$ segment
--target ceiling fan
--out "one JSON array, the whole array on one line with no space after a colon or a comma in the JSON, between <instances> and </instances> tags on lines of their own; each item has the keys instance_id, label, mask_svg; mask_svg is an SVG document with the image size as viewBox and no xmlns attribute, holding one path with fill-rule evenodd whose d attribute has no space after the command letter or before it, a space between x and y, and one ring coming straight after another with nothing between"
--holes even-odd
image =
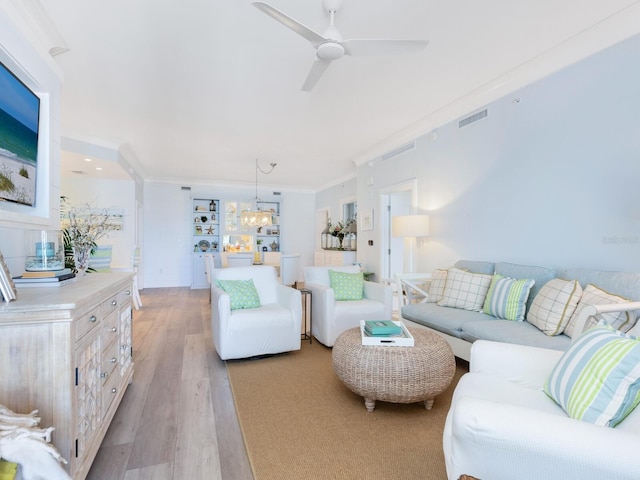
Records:
<instances>
[{"instance_id":1,"label":"ceiling fan","mask_svg":"<svg viewBox=\"0 0 640 480\"><path fill-rule=\"evenodd\" d=\"M359 39L344 39L334 23L335 15L341 5L342 0L323 0L324 7L330 13L330 24L321 35L266 3L258 1L251 4L309 41L316 50L316 59L303 85L302 90L307 92L311 91L333 60L341 59L344 55L359 56L393 54L416 53L425 48L429 41L424 40Z\"/></svg>"}]
</instances>

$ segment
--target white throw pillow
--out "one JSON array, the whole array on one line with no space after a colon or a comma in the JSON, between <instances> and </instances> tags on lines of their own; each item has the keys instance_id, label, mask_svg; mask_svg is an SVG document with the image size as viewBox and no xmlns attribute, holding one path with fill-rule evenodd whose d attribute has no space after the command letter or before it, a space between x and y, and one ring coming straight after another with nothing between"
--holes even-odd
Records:
<instances>
[{"instance_id":1,"label":"white throw pillow","mask_svg":"<svg viewBox=\"0 0 640 480\"><path fill-rule=\"evenodd\" d=\"M583 308L590 305L614 304L631 302L631 300L615 295L609 293L592 284L588 284L584 289L582 297L566 328L564 333L571 337L578 335L597 324L600 320L604 320L607 324L620 331L625 332L632 328L636 320L634 311L602 313L595 316L587 320L582 331L577 331L577 320Z\"/></svg>"},{"instance_id":2,"label":"white throw pillow","mask_svg":"<svg viewBox=\"0 0 640 480\"><path fill-rule=\"evenodd\" d=\"M526 320L549 336L554 336L563 333L573 314L583 293L582 288L577 280L567 280L556 278L549 281L543 286L535 297L528 312Z\"/></svg>"},{"instance_id":3,"label":"white throw pillow","mask_svg":"<svg viewBox=\"0 0 640 480\"><path fill-rule=\"evenodd\" d=\"M449 268L442 299L436 304L443 306L475 311L481 311L493 276L488 274L478 274L469 272L455 268Z\"/></svg>"},{"instance_id":4,"label":"white throw pillow","mask_svg":"<svg viewBox=\"0 0 640 480\"><path fill-rule=\"evenodd\" d=\"M428 291L427 303L435 303L441 300L443 295L447 277L447 270L440 269L436 269L432 274L429 286Z\"/></svg>"}]
</instances>

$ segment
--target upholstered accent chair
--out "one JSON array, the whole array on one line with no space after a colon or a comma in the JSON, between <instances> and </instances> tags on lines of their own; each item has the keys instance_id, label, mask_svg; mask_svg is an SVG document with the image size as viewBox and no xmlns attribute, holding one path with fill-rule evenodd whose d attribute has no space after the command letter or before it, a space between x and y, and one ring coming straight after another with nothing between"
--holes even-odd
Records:
<instances>
[{"instance_id":1,"label":"upholstered accent chair","mask_svg":"<svg viewBox=\"0 0 640 480\"><path fill-rule=\"evenodd\" d=\"M242 358L299 350L301 346L301 333L302 307L300 291L278 283L274 266L250 266L248 267L233 267L211 270L211 319L213 342L218 355L222 360Z\"/></svg>"},{"instance_id":2,"label":"upholstered accent chair","mask_svg":"<svg viewBox=\"0 0 640 480\"><path fill-rule=\"evenodd\" d=\"M330 271L334 272L356 276L361 273L359 266L315 266L313 267L304 267L304 279L305 285L312 293L312 334L322 344L331 347L339 335L346 330L358 326L360 320L375 319L392 319L392 290L390 286L374 282L362 281L362 293L360 298L354 297L349 300L336 300L336 298L344 298L331 286Z\"/></svg>"}]
</instances>

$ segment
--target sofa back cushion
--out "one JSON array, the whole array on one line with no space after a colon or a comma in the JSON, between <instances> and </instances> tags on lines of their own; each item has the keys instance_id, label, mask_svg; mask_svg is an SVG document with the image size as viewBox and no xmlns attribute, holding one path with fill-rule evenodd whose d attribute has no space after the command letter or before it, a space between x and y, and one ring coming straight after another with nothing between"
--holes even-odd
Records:
<instances>
[{"instance_id":1,"label":"sofa back cushion","mask_svg":"<svg viewBox=\"0 0 640 480\"><path fill-rule=\"evenodd\" d=\"M456 268L474 273L488 274L491 275L495 272L495 264L491 262L482 261L460 260L453 264Z\"/></svg>"},{"instance_id":2,"label":"sofa back cushion","mask_svg":"<svg viewBox=\"0 0 640 480\"><path fill-rule=\"evenodd\" d=\"M575 279L579 281L583 289L590 283L611 294L620 296L628 299L632 301L640 301L640 273L605 271L589 269L575 269L566 269L558 272L559 277L567 279Z\"/></svg>"},{"instance_id":3,"label":"sofa back cushion","mask_svg":"<svg viewBox=\"0 0 640 480\"><path fill-rule=\"evenodd\" d=\"M539 266L523 265L505 262L497 262L495 268L495 273L507 277L518 279L531 279L535 280L535 284L531 288L527 302L526 312L528 312L535 297L543 286L550 280L556 277L556 270L549 267Z\"/></svg>"}]
</instances>

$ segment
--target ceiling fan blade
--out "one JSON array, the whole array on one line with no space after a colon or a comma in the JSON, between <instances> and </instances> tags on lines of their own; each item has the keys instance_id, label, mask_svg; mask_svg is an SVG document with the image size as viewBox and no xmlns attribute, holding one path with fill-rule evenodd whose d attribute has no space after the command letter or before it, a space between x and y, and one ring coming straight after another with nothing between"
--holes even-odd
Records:
<instances>
[{"instance_id":1,"label":"ceiling fan blade","mask_svg":"<svg viewBox=\"0 0 640 480\"><path fill-rule=\"evenodd\" d=\"M302 88L303 91L310 92L331 63L331 61L317 59L314 63L308 75Z\"/></svg>"},{"instance_id":2,"label":"ceiling fan blade","mask_svg":"<svg viewBox=\"0 0 640 480\"><path fill-rule=\"evenodd\" d=\"M345 54L353 56L383 55L394 54L398 54L417 53L424 49L428 44L428 40L393 40L371 39L349 39L341 43L345 50Z\"/></svg>"},{"instance_id":3,"label":"ceiling fan blade","mask_svg":"<svg viewBox=\"0 0 640 480\"><path fill-rule=\"evenodd\" d=\"M252 5L284 25L305 38L314 44L325 42L325 38L319 34L270 5L264 2L253 2Z\"/></svg>"}]
</instances>

